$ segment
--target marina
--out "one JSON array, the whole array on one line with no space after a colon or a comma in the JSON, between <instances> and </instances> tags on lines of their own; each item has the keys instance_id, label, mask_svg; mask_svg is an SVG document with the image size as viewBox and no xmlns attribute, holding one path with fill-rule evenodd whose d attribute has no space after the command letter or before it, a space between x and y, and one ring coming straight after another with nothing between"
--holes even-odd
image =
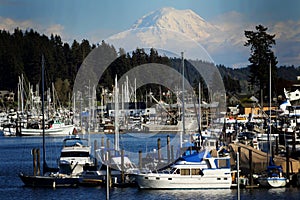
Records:
<instances>
[{"instance_id":1,"label":"marina","mask_svg":"<svg viewBox=\"0 0 300 200\"><path fill-rule=\"evenodd\" d=\"M236 200L300 199L300 42L299 3L272 1L222 1L204 2L175 0L163 1L92 1L87 3L82 1L39 1L5 0L0 3L0 199L6 200L83 200L87 199L164 200L207 199Z\"/></svg>"},{"instance_id":2,"label":"marina","mask_svg":"<svg viewBox=\"0 0 300 200\"><path fill-rule=\"evenodd\" d=\"M18 159L15 173L25 188L40 189L68 189L83 190L90 187L107 190L105 194L108 200L110 191L119 188L124 188L125 194L129 191L160 190L226 190L237 193L231 197L240 199L241 190L279 189L300 188L300 167L297 144L299 131L297 129L297 107L287 106L290 110L281 109L279 113L271 114L272 109L271 100L268 107L246 113L242 109L233 114L234 108L228 108L226 113L221 105L224 100L212 101L209 105L201 100L200 93L197 101L193 100L193 92L184 91L184 82L185 61L183 51L180 62L182 73L182 89L176 88L177 103L168 104L155 98L150 91L146 98L151 98L156 102L151 109L143 102L129 99L129 81L127 77L122 90L116 74L112 93L108 93L110 99L98 110L95 86L89 86L87 91L78 92L80 99L73 95L73 109L62 111L55 106L54 102L46 108L44 95L36 96L37 106L25 111L11 111L2 122L15 124L15 132L7 131L7 127L3 126L2 136L3 140L19 140L26 146L22 149L29 154ZM31 123L35 124L35 120L28 119L31 111L37 109L36 121L35 127L31 129ZM42 56L42 93L44 94L44 60ZM136 78L131 92L136 96ZM87 101L82 100L82 95L87 95ZM284 148L279 153L279 144Z\"/></svg>"},{"instance_id":3,"label":"marina","mask_svg":"<svg viewBox=\"0 0 300 200\"><path fill-rule=\"evenodd\" d=\"M97 111L95 106L96 96L96 91L94 87L88 87L88 101L83 112L81 100L77 102L74 94L73 111L68 111L68 118L63 120L73 123L66 125L55 116L46 115L44 96L42 96L40 108L42 112L38 125L34 128L28 128L29 120L24 127L25 119L22 112L17 112L15 117L8 118L12 124L16 124L15 133L7 134L5 126L2 135L4 140L14 139L29 142L32 147L21 160L22 165L17 168L17 175L23 183L23 187L56 189L57 188L73 188L80 189L88 186L106 190L106 196L109 197L109 191L114 188L126 188L139 191L146 190L221 190L238 191L235 197L240 198L240 189L251 190L266 188L270 189L299 188L300 184L300 167L299 158L295 153L300 150L296 147L298 134L296 130L298 121L293 122L297 108L282 115L271 116L271 102L268 111L261 109L255 113L249 113L249 118L239 113L229 116L224 112L220 112L219 103L201 104L189 103L189 94L178 90L179 98L176 104L169 105L158 100L150 93L150 97L155 100L157 106L150 112L143 102L127 102L129 107L124 107L123 96L129 96L128 92L124 94L119 91L118 80L116 75L112 94L113 98L106 106L106 110ZM183 52L181 62L184 76L184 60ZM53 104L53 113L59 114ZM284 147L279 153L279 144ZM288 135L292 135L292 140L288 140ZM60 149L58 153L52 153L56 149ZM42 94L45 86L42 84ZM45 124L47 116L47 129ZM252 121L255 116L257 121ZM184 78L182 82L184 89ZM42 80L44 79L42 70ZM78 104L80 108L75 108ZM203 116L206 120L202 121Z\"/></svg>"},{"instance_id":4,"label":"marina","mask_svg":"<svg viewBox=\"0 0 300 200\"><path fill-rule=\"evenodd\" d=\"M25 76L18 73L16 101L12 92L3 91L0 120L1 156L2 190L15 195L9 199L29 197L39 198L36 191L43 191L43 198L60 199L98 198L115 199L225 199L245 199L268 198L291 199L299 197L300 180L300 123L299 90L272 87L277 66L276 56L269 49L275 42L275 35L268 35L263 24L255 27L258 32L245 31L246 47L251 46L249 73L252 78L242 92L241 83L227 75L223 66L216 66L214 62L190 58L189 52L182 51L180 56L168 57L154 48L148 49L137 49L132 52L116 52L115 47L104 41L97 45L86 44L86 53L75 63L63 59L57 59L67 70L51 70L56 54L41 52L41 75L36 75L31 79L29 70L24 70ZM71 56L76 45L62 47L59 36L51 37L48 47L65 49L62 58L69 52ZM255 51L257 47L256 36L269 36L258 42L269 44L266 51ZM173 8L163 8L159 12L170 13L178 13ZM49 77L45 77L45 64L52 73L50 82ZM30 57L26 54L29 60L23 59L27 63L26 67L31 66ZM178 37L170 37L171 41L180 41ZM258 67L260 73L254 73L254 67ZM63 191L57 197L55 191ZM76 60L76 55L67 58Z\"/></svg>"},{"instance_id":5,"label":"marina","mask_svg":"<svg viewBox=\"0 0 300 200\"><path fill-rule=\"evenodd\" d=\"M40 146L41 137L8 137L0 136L1 141L6 141L0 144L1 150L0 163L1 169L0 174L1 178L0 181L0 195L1 199L11 199L11 200L28 198L33 199L54 199L52 198L75 199L82 197L92 199L105 198L106 192L106 188L101 186L95 187L85 187L81 186L74 188L29 188L24 186L17 173L20 169L24 169L28 172L32 172L32 157L30 154L31 149ZM193 190L140 190L136 187L119 188L113 187L109 190L111 199L172 199L197 199L201 198L208 199L237 199L237 189L233 189ZM257 199L261 198L272 199L276 198L283 199L300 199L300 191L299 187L291 187L268 189L259 188L249 189L241 189L241 199ZM143 134L138 138L131 134L124 134L120 140L120 144L128 151L134 152L137 148L147 153L147 149L157 148L157 139L160 138L163 145L167 142L166 134L159 134L151 137L147 134ZM48 166L55 165L55 159L60 153L63 137L50 137L46 155L51 161ZM91 141L97 140L100 141L104 134L91 134ZM146 138L148 142L141 142L137 143L136 141L140 141L141 137ZM138 158L131 156L133 162L138 162ZM109 139L113 140L113 135L105 135ZM175 134L170 134L171 139L177 138ZM54 157L53 160L49 158Z\"/></svg>"}]
</instances>

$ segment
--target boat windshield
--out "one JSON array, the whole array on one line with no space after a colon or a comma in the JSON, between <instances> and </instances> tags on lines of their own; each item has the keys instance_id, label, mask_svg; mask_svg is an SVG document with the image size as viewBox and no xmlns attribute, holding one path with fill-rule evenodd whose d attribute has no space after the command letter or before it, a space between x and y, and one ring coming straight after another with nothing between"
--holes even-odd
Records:
<instances>
[{"instance_id":1,"label":"boat windshield","mask_svg":"<svg viewBox=\"0 0 300 200\"><path fill-rule=\"evenodd\" d=\"M78 139L66 139L64 142L64 147L80 146L88 146L88 142L84 140Z\"/></svg>"},{"instance_id":2,"label":"boat windshield","mask_svg":"<svg viewBox=\"0 0 300 200\"><path fill-rule=\"evenodd\" d=\"M180 174L180 169L174 168L173 167L170 171L170 174Z\"/></svg>"},{"instance_id":3,"label":"boat windshield","mask_svg":"<svg viewBox=\"0 0 300 200\"><path fill-rule=\"evenodd\" d=\"M71 151L69 152L61 152L61 156L59 157L89 157L89 152L75 151Z\"/></svg>"}]
</instances>

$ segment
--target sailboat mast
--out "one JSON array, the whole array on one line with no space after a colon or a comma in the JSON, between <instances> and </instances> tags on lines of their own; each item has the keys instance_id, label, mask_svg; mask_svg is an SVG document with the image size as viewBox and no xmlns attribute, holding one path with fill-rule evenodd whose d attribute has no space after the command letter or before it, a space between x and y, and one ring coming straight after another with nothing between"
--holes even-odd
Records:
<instances>
[{"instance_id":1,"label":"sailboat mast","mask_svg":"<svg viewBox=\"0 0 300 200\"><path fill-rule=\"evenodd\" d=\"M44 109L44 57L42 54L42 96L41 94L42 98L42 121L43 137L43 173L45 173L46 167L46 159L45 155L46 157L45 148L45 126Z\"/></svg>"},{"instance_id":2,"label":"sailboat mast","mask_svg":"<svg viewBox=\"0 0 300 200\"><path fill-rule=\"evenodd\" d=\"M272 88L271 83L271 63L270 61L269 70L269 121L270 119L269 124L269 133L268 137L269 141L270 148L269 146L270 154L271 156L272 154L272 148L271 133L272 133L271 130L272 125L271 122L271 98L272 100L271 93L271 86Z\"/></svg>"},{"instance_id":3,"label":"sailboat mast","mask_svg":"<svg viewBox=\"0 0 300 200\"><path fill-rule=\"evenodd\" d=\"M115 106L115 141L114 139L115 145L114 143L115 147L115 151L119 151L119 102L118 98L119 94L117 93L119 93L117 80L117 75L115 78L115 86L114 90L115 100L114 98Z\"/></svg>"},{"instance_id":4,"label":"sailboat mast","mask_svg":"<svg viewBox=\"0 0 300 200\"><path fill-rule=\"evenodd\" d=\"M56 114L56 105L55 92L55 87L53 82L52 85L52 90L53 104L53 113Z\"/></svg>"},{"instance_id":5,"label":"sailboat mast","mask_svg":"<svg viewBox=\"0 0 300 200\"><path fill-rule=\"evenodd\" d=\"M201 98L202 100L201 93L201 83L199 80L199 132L201 136L202 124L202 117L201 102L202 101Z\"/></svg>"},{"instance_id":6,"label":"sailboat mast","mask_svg":"<svg viewBox=\"0 0 300 200\"><path fill-rule=\"evenodd\" d=\"M21 97L20 95L21 99L21 110L23 114L24 112L24 78L22 73L21 78Z\"/></svg>"},{"instance_id":7,"label":"sailboat mast","mask_svg":"<svg viewBox=\"0 0 300 200\"><path fill-rule=\"evenodd\" d=\"M21 97L21 88L20 81L21 83L20 78L19 76L18 90L18 111L20 111Z\"/></svg>"},{"instance_id":8,"label":"sailboat mast","mask_svg":"<svg viewBox=\"0 0 300 200\"><path fill-rule=\"evenodd\" d=\"M185 89L184 82L184 72L185 74L184 70L185 72L184 67L184 52L181 52L182 60L182 134L180 134L180 148L182 148L182 143L183 139L182 138L184 134L185 136L185 113L184 98L185 98L184 95L184 87Z\"/></svg>"}]
</instances>

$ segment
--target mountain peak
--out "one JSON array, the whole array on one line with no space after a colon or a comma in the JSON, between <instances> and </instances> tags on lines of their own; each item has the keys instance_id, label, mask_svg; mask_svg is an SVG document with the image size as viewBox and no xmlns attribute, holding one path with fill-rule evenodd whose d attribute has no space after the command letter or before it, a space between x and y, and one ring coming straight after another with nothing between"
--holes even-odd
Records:
<instances>
[{"instance_id":1,"label":"mountain peak","mask_svg":"<svg viewBox=\"0 0 300 200\"><path fill-rule=\"evenodd\" d=\"M185 57L189 59L200 60L211 62L213 62L212 59L206 50L202 47L201 43L205 44L215 33L219 33L220 31L217 27L207 22L193 11L188 9L186 10L179 10L170 7L166 7L149 13L140 18L131 28L131 29L115 35L109 38L109 42L116 47L121 47L129 51L131 51L137 48L154 48L167 51L176 54L183 51L185 52Z\"/></svg>"},{"instance_id":2,"label":"mountain peak","mask_svg":"<svg viewBox=\"0 0 300 200\"><path fill-rule=\"evenodd\" d=\"M185 10L178 10L174 8L170 7L165 7L160 9L156 10L145 15L141 18L131 27L132 29L154 27L168 29L185 34L197 41L209 37L211 32L217 31L217 28L207 22L193 11L189 9Z\"/></svg>"}]
</instances>

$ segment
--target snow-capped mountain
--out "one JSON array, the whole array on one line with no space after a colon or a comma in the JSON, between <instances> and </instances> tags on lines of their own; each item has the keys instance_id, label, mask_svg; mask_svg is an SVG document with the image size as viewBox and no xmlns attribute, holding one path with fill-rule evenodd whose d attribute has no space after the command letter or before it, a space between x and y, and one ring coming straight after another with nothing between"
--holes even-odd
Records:
<instances>
[{"instance_id":1,"label":"snow-capped mountain","mask_svg":"<svg viewBox=\"0 0 300 200\"><path fill-rule=\"evenodd\" d=\"M217 27L207 22L202 18L190 9L186 10L177 10L173 8L167 7L169 8L163 8L152 12L144 16L138 20L131 28L134 29L140 28L151 27L167 29L184 34L193 39L197 41L200 41L207 38L216 32L221 31Z\"/></svg>"},{"instance_id":2,"label":"snow-capped mountain","mask_svg":"<svg viewBox=\"0 0 300 200\"><path fill-rule=\"evenodd\" d=\"M170 52L172 56L176 55L180 58L180 52L185 52L185 57L188 59L196 59L210 62L214 62L215 56L216 55L224 59L224 52L228 52L228 41L235 39L234 35L227 34L227 36L222 29L215 25L208 22L198 15L193 11L189 9L185 10L179 10L170 7L166 8L162 8L149 13L145 15L136 21L129 30L117 34L110 37L107 41L111 44L118 48L122 47L128 52L136 49L137 48L154 48L158 50L162 50L164 52ZM215 63L219 63L218 59ZM225 40L224 38L228 36Z\"/></svg>"},{"instance_id":3,"label":"snow-capped mountain","mask_svg":"<svg viewBox=\"0 0 300 200\"><path fill-rule=\"evenodd\" d=\"M207 61L215 61L216 64L223 64L229 67L239 67L248 65L249 49L244 47L245 39L244 30L254 30L256 24L250 23L244 20L243 14L235 12L224 13L222 16L215 16L214 21L208 22L193 11L189 9L183 10L179 10L169 7L156 10L145 15L136 21L129 30L117 34L110 37L107 41L112 44L117 48L122 47L127 51L131 51L137 48L152 48L161 49L174 55L180 56L180 52L184 51L187 58L195 59L199 59ZM280 22L276 23L272 23L268 25L272 34L276 34L276 39L279 41L276 47L280 60L283 60L283 63L294 63L298 58L295 49L299 49L299 29L292 20L286 23ZM286 58L287 53L295 56L294 57Z\"/></svg>"}]
</instances>

